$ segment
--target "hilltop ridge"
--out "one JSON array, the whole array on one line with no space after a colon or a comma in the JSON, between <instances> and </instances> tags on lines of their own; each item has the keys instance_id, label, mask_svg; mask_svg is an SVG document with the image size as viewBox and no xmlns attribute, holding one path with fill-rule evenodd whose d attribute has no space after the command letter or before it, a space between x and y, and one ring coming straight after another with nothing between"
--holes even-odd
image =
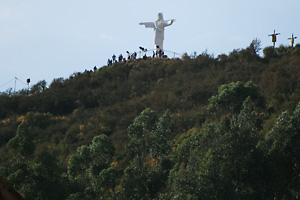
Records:
<instances>
[{"instance_id":1,"label":"hilltop ridge","mask_svg":"<svg viewBox=\"0 0 300 200\"><path fill-rule=\"evenodd\" d=\"M47 89L43 80L31 87L30 91L24 90L11 94L1 93L0 98L0 175L5 177L29 198L37 199L36 194L41 199L174 199L224 199L228 197L235 199L255 198L260 199L288 198L296 195L300 185L298 164L299 128L297 118L299 110L300 92L300 45L294 48L284 47L274 48L270 47L264 48L264 58L259 56L257 43L253 42L247 48L233 51L227 55L214 56L204 53L194 58L185 55L180 59L150 59L127 62L120 62L92 71L74 73L67 79L55 78ZM284 129L285 123L289 124L290 130Z\"/></svg>"}]
</instances>

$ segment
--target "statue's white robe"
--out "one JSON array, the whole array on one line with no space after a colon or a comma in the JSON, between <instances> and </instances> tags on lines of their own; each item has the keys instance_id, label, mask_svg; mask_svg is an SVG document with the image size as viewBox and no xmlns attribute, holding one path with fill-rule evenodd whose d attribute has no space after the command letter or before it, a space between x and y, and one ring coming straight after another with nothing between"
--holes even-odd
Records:
<instances>
[{"instance_id":1,"label":"statue's white robe","mask_svg":"<svg viewBox=\"0 0 300 200\"><path fill-rule=\"evenodd\" d=\"M162 20L157 20L154 22L145 22L144 24L146 28L153 28L154 30L154 39L155 49L163 49L164 32L164 28L171 25L173 23L172 20L166 20L160 19ZM159 46L159 48L156 47Z\"/></svg>"}]
</instances>

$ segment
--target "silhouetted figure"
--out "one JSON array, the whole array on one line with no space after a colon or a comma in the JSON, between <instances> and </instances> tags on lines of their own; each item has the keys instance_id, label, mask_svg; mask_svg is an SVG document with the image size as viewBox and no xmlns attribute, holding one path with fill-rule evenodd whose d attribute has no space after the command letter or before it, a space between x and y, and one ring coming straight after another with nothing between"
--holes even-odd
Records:
<instances>
[{"instance_id":1,"label":"silhouetted figure","mask_svg":"<svg viewBox=\"0 0 300 200\"><path fill-rule=\"evenodd\" d=\"M123 55L121 53L118 58L118 60L120 63L123 59Z\"/></svg>"},{"instance_id":2,"label":"silhouetted figure","mask_svg":"<svg viewBox=\"0 0 300 200\"><path fill-rule=\"evenodd\" d=\"M115 61L116 57L113 53L112 59L114 63L116 60Z\"/></svg>"},{"instance_id":3,"label":"silhouetted figure","mask_svg":"<svg viewBox=\"0 0 300 200\"><path fill-rule=\"evenodd\" d=\"M130 60L134 60L135 57L133 52L130 57Z\"/></svg>"},{"instance_id":4,"label":"silhouetted figure","mask_svg":"<svg viewBox=\"0 0 300 200\"><path fill-rule=\"evenodd\" d=\"M112 60L108 59L107 64L107 66L111 66L112 64Z\"/></svg>"},{"instance_id":5,"label":"silhouetted figure","mask_svg":"<svg viewBox=\"0 0 300 200\"><path fill-rule=\"evenodd\" d=\"M137 55L137 53L135 51L134 53L133 56L134 54L134 59L136 59Z\"/></svg>"},{"instance_id":6,"label":"silhouetted figure","mask_svg":"<svg viewBox=\"0 0 300 200\"><path fill-rule=\"evenodd\" d=\"M130 59L131 55L130 57L130 52L128 51L126 51L127 55L127 60L131 60Z\"/></svg>"}]
</instances>

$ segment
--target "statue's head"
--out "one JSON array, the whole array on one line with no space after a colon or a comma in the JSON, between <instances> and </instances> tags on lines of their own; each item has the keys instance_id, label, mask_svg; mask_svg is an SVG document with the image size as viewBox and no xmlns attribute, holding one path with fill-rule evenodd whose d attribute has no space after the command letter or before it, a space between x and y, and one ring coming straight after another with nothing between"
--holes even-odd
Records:
<instances>
[{"instance_id":1,"label":"statue's head","mask_svg":"<svg viewBox=\"0 0 300 200\"><path fill-rule=\"evenodd\" d=\"M163 19L163 13L158 13L158 19L161 20Z\"/></svg>"}]
</instances>

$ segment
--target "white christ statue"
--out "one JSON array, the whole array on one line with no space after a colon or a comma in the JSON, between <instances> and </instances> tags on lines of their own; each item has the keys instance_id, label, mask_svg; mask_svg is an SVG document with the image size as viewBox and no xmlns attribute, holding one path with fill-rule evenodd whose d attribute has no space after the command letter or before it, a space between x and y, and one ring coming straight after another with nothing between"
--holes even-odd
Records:
<instances>
[{"instance_id":1,"label":"white christ statue","mask_svg":"<svg viewBox=\"0 0 300 200\"><path fill-rule=\"evenodd\" d=\"M141 25L145 25L146 28L153 28L154 30L154 38L155 50L158 51L159 49L163 49L164 32L164 28L168 26L172 25L175 20L176 19L169 20L165 20L163 19L163 15L162 13L158 13L158 19L154 22L142 22L138 24Z\"/></svg>"}]
</instances>

